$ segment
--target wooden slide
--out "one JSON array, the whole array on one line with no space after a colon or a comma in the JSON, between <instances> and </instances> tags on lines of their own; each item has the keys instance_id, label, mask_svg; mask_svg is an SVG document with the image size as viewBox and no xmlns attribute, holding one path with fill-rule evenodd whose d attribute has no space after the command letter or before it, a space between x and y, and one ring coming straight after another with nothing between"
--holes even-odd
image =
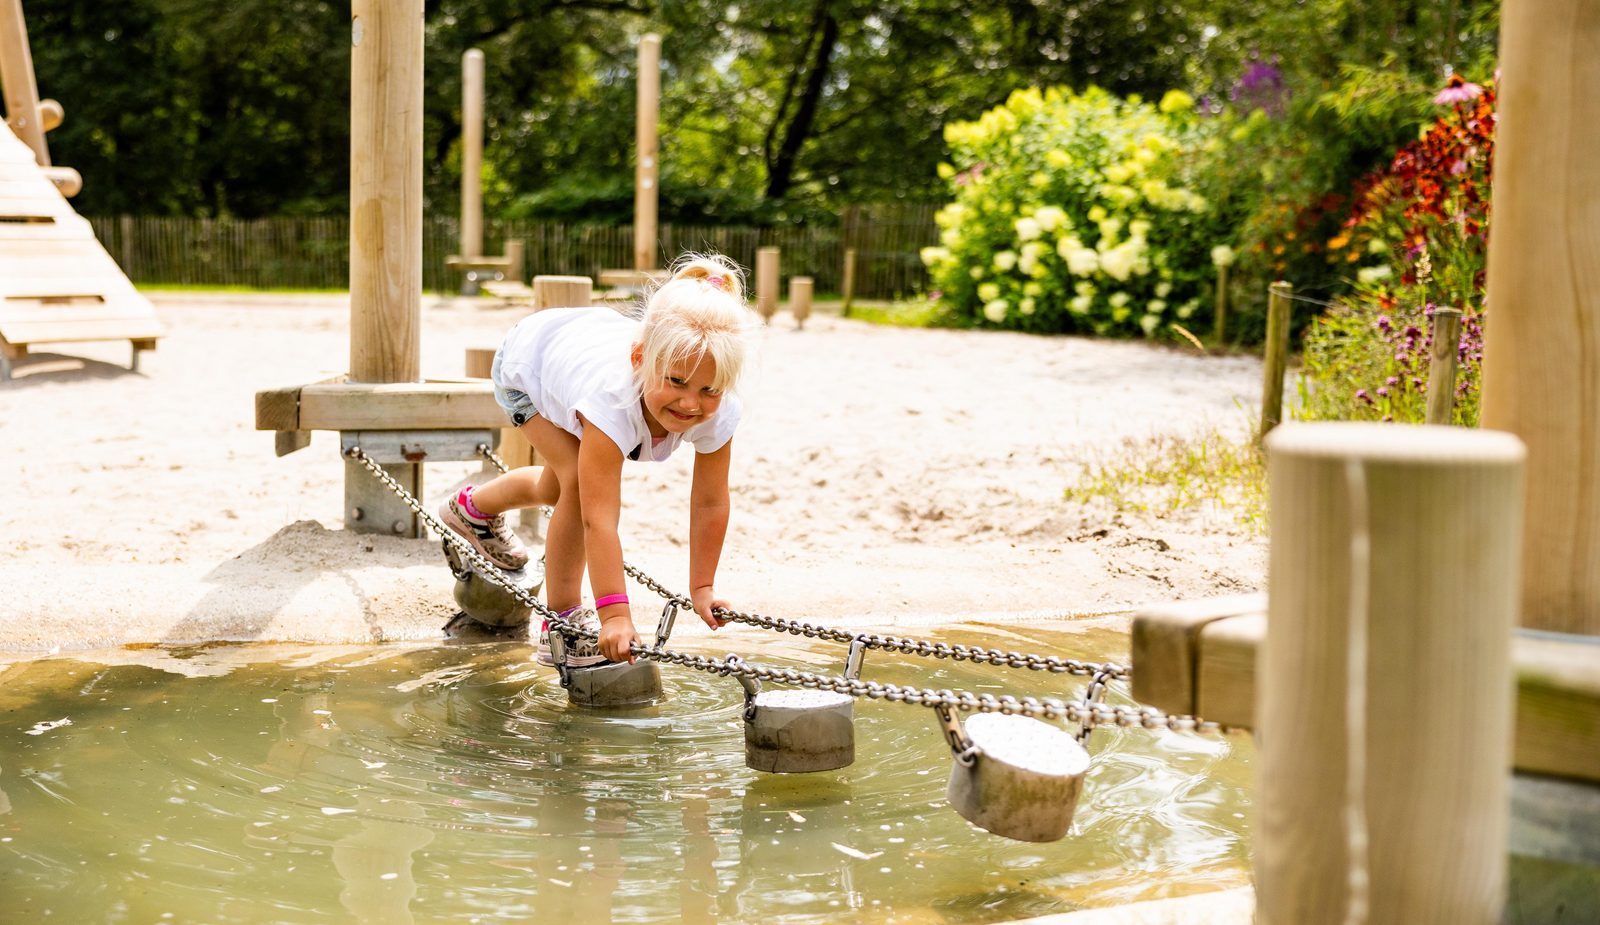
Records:
<instances>
[{"instance_id":1,"label":"wooden slide","mask_svg":"<svg viewBox=\"0 0 1600 925\"><path fill-rule=\"evenodd\" d=\"M37 162L34 151L0 121L0 380L9 378L11 361L26 355L32 344L127 339L133 347L132 367L136 370L140 351L153 350L163 330L151 303L139 294L95 237L87 220L76 214Z\"/></svg>"}]
</instances>

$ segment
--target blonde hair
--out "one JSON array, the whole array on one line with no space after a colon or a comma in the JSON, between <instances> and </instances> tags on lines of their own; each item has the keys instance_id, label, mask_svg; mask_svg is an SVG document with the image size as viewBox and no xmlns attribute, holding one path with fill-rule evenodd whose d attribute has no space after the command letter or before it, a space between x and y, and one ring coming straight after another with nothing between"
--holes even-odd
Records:
<instances>
[{"instance_id":1,"label":"blonde hair","mask_svg":"<svg viewBox=\"0 0 1600 925\"><path fill-rule=\"evenodd\" d=\"M748 338L761 322L744 301L743 275L737 265L720 254L687 254L680 257L674 264L672 276L649 296L644 307L640 340L641 361L634 374L641 392L663 381L676 363L707 357L716 365L712 388L726 392L736 391L743 370Z\"/></svg>"}]
</instances>

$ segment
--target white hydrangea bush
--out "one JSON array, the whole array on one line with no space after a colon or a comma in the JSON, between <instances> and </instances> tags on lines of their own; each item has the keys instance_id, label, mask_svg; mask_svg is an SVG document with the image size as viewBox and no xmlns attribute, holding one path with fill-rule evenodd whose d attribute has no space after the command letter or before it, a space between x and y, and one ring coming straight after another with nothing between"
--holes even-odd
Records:
<instances>
[{"instance_id":1,"label":"white hydrangea bush","mask_svg":"<svg viewBox=\"0 0 1600 925\"><path fill-rule=\"evenodd\" d=\"M1176 90L1156 105L1093 88L1081 94L1060 88L1014 92L1007 101L974 121L947 125L945 135L954 163L941 165L940 174L950 183L954 199L936 215L941 241L921 254L932 275L931 295L957 316L978 325L1044 332L1073 332L1154 337L1175 322L1196 333L1211 321L1200 309L1215 280L1213 252L1223 234L1205 198L1192 190L1191 178L1218 148L1211 123L1195 113L1192 99Z\"/></svg>"}]
</instances>

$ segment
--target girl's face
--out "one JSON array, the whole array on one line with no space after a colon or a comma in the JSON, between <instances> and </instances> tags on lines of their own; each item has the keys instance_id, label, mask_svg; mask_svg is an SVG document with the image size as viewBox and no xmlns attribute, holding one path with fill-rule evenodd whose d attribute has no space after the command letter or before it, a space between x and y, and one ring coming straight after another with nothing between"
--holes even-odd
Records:
<instances>
[{"instance_id":1,"label":"girl's face","mask_svg":"<svg viewBox=\"0 0 1600 925\"><path fill-rule=\"evenodd\" d=\"M668 368L666 378L655 386L644 391L642 401L646 413L668 433L681 433L705 421L715 414L722 399L722 393L712 387L716 372L715 362L708 356L701 356L679 362ZM641 363L641 351L636 347L633 354L633 362L636 367Z\"/></svg>"}]
</instances>

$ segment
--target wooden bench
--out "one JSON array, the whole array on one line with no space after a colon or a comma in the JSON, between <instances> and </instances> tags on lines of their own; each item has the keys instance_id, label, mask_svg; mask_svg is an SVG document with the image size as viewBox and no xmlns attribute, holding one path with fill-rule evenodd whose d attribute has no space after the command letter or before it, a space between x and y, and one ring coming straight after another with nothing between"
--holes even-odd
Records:
<instances>
[{"instance_id":1,"label":"wooden bench","mask_svg":"<svg viewBox=\"0 0 1600 925\"><path fill-rule=\"evenodd\" d=\"M138 292L94 236L88 221L75 213L33 153L4 123L0 123L0 380L10 378L12 362L26 356L35 344L128 339L132 347L131 368L137 372L140 353L154 349L164 330L151 303Z\"/></svg>"}]
</instances>

